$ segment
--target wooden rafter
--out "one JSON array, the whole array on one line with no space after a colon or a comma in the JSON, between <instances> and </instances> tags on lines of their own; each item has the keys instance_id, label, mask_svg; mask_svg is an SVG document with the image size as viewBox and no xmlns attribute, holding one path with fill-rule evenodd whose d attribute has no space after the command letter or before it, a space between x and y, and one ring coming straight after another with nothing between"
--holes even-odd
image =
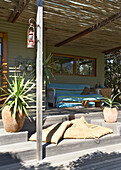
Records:
<instances>
[{"instance_id":1,"label":"wooden rafter","mask_svg":"<svg viewBox=\"0 0 121 170\"><path fill-rule=\"evenodd\" d=\"M23 11L24 9L30 1L31 0L19 0L19 2L17 6L16 6L14 10L11 14L8 20L8 22L10 22L15 23L18 18Z\"/></svg>"},{"instance_id":2,"label":"wooden rafter","mask_svg":"<svg viewBox=\"0 0 121 170\"><path fill-rule=\"evenodd\" d=\"M107 50L106 50L101 53L107 54L112 53L110 52L116 51L121 49L121 46L118 47Z\"/></svg>"},{"instance_id":3,"label":"wooden rafter","mask_svg":"<svg viewBox=\"0 0 121 170\"><path fill-rule=\"evenodd\" d=\"M87 34L100 28L118 19L121 17L121 11L117 13L102 21L88 28L83 31L79 32L79 33L74 35L74 36L71 37L66 39L67 40L62 41L59 43L55 44L55 47L59 47L74 40L83 36Z\"/></svg>"},{"instance_id":4,"label":"wooden rafter","mask_svg":"<svg viewBox=\"0 0 121 170\"><path fill-rule=\"evenodd\" d=\"M44 27L46 27L47 28L46 33L47 44L53 46L58 43L94 25L115 14L121 11L121 5L119 1L104 0L102 1L98 0L90 1L81 0L83 1L75 0L70 1L66 0L43 0L44 6L43 16L44 18ZM113 24L108 24L104 27L93 32L86 36L78 38L78 39L67 44L67 45L75 48L76 47L87 48L101 52L111 48L121 46L121 41L120 37L121 29L121 18L111 23ZM6 0L0 0L0 20L8 21L8 19L11 15L20 0L11 0L10 2ZM17 23L26 24L27 24L30 18L35 18L36 16L36 1L38 0L31 0L27 6L25 8L22 13L16 21ZM1 28L2 24L0 21L0 26Z\"/></svg>"}]
</instances>

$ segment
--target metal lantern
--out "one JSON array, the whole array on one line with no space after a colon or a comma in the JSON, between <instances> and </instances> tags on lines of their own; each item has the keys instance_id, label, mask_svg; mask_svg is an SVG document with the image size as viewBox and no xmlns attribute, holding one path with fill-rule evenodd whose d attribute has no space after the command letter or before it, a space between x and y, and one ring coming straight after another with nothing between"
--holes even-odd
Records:
<instances>
[{"instance_id":1,"label":"metal lantern","mask_svg":"<svg viewBox=\"0 0 121 170\"><path fill-rule=\"evenodd\" d=\"M29 22L29 26L27 34L28 39L27 37L27 48L34 48L35 44L35 33L34 22L33 24L32 19L30 19Z\"/></svg>"}]
</instances>

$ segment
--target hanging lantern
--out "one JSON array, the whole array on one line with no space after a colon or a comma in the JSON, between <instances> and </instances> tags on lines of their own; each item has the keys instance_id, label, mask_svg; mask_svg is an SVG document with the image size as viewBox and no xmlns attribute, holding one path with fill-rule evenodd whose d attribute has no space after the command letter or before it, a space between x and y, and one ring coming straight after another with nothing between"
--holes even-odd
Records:
<instances>
[{"instance_id":1,"label":"hanging lantern","mask_svg":"<svg viewBox=\"0 0 121 170\"><path fill-rule=\"evenodd\" d=\"M27 34L27 48L34 48L35 44L35 33L34 22L33 24L32 19L30 19L29 22L29 26Z\"/></svg>"}]
</instances>

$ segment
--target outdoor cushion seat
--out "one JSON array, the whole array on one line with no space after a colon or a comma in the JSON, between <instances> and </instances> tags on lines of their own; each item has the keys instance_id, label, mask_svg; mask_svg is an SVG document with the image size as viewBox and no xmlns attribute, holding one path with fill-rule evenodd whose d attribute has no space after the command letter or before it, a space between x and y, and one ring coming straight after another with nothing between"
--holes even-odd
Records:
<instances>
[{"instance_id":1,"label":"outdoor cushion seat","mask_svg":"<svg viewBox=\"0 0 121 170\"><path fill-rule=\"evenodd\" d=\"M64 107L65 102L66 104L65 108L66 107L69 107L70 103L72 103L72 102L76 104L77 102L79 105L79 102L81 106L82 105L81 102L85 100L90 101L98 100L102 100L103 98L101 94L90 94L86 95L76 94L71 95L73 94L57 94L56 101L56 107Z\"/></svg>"},{"instance_id":2,"label":"outdoor cushion seat","mask_svg":"<svg viewBox=\"0 0 121 170\"><path fill-rule=\"evenodd\" d=\"M85 100L90 101L88 105L95 105L95 102L91 103L90 103L92 101L98 100L102 100L103 98L101 94L96 94L96 90L92 89L90 89L90 85L74 84L61 84L51 83L48 85L47 94L47 105L48 107L48 103L52 103L54 108L56 106L58 108L66 107L81 106L83 107L81 102Z\"/></svg>"},{"instance_id":3,"label":"outdoor cushion seat","mask_svg":"<svg viewBox=\"0 0 121 170\"><path fill-rule=\"evenodd\" d=\"M100 137L110 133L113 133L113 130L108 128L97 125L87 123L85 119L83 118L85 117L81 117L81 119L77 119L70 121L73 123L72 126L67 129L64 134L63 138L69 138L84 139L89 139L100 138Z\"/></svg>"},{"instance_id":4,"label":"outdoor cushion seat","mask_svg":"<svg viewBox=\"0 0 121 170\"><path fill-rule=\"evenodd\" d=\"M111 129L96 125L90 124L89 124L85 121L84 117L79 118L81 119L75 119L71 121L66 121L62 123L57 123L47 128L42 130L42 141L45 142L51 143L55 143L57 144L62 137L65 138L85 139L91 139L98 138L104 135L111 133L113 133L113 130ZM32 135L29 140L32 141L36 141L37 137L36 138L36 133Z\"/></svg>"},{"instance_id":5,"label":"outdoor cushion seat","mask_svg":"<svg viewBox=\"0 0 121 170\"><path fill-rule=\"evenodd\" d=\"M47 128L42 130L42 141L44 142L53 143L57 144L62 137L65 131L72 123L71 121L64 121L66 122L58 123L57 123ZM36 141L37 137L36 133L32 135L29 140L32 141Z\"/></svg>"}]
</instances>

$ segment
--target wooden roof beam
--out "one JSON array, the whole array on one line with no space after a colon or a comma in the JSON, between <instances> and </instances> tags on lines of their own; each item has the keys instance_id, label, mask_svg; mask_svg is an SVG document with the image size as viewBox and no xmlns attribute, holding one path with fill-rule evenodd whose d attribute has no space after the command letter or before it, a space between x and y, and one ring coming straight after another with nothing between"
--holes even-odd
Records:
<instances>
[{"instance_id":1,"label":"wooden roof beam","mask_svg":"<svg viewBox=\"0 0 121 170\"><path fill-rule=\"evenodd\" d=\"M55 44L55 47L59 47L74 40L79 38L83 36L88 34L89 33L98 29L114 21L120 18L121 16L121 11L117 13L102 21L86 29L71 37L66 39L67 40L62 41L59 43Z\"/></svg>"},{"instance_id":2,"label":"wooden roof beam","mask_svg":"<svg viewBox=\"0 0 121 170\"><path fill-rule=\"evenodd\" d=\"M11 14L8 20L8 22L10 22L15 23L18 18L23 11L26 6L27 6L30 1L31 0L19 0L19 2L17 6L16 6L14 10Z\"/></svg>"},{"instance_id":3,"label":"wooden roof beam","mask_svg":"<svg viewBox=\"0 0 121 170\"><path fill-rule=\"evenodd\" d=\"M121 49L121 46L107 50L106 50L101 53L108 54L110 53Z\"/></svg>"}]
</instances>

